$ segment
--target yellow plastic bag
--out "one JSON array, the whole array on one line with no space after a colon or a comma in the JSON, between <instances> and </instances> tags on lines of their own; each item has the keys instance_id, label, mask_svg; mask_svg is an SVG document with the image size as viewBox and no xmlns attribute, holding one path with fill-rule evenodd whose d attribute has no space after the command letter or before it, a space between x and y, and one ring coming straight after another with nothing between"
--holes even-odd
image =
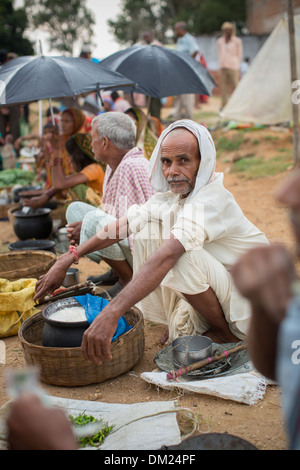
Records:
<instances>
[{"instance_id":1,"label":"yellow plastic bag","mask_svg":"<svg viewBox=\"0 0 300 470\"><path fill-rule=\"evenodd\" d=\"M16 335L22 323L28 318L37 312L33 298L35 294L35 287L37 280L35 279L21 279L14 281L10 281L0 278L0 338Z\"/></svg>"}]
</instances>

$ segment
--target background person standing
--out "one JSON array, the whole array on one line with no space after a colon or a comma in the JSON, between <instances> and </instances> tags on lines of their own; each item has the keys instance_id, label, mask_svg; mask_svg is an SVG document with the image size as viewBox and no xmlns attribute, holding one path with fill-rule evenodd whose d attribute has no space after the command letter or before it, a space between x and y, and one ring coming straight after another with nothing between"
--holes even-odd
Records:
<instances>
[{"instance_id":1,"label":"background person standing","mask_svg":"<svg viewBox=\"0 0 300 470\"><path fill-rule=\"evenodd\" d=\"M220 81L222 104L221 109L225 106L232 92L237 85L240 79L240 67L243 56L243 48L241 39L236 36L235 28L233 24L229 22L225 22L222 26L222 36L217 41L217 49L220 67Z\"/></svg>"},{"instance_id":2,"label":"background person standing","mask_svg":"<svg viewBox=\"0 0 300 470\"><path fill-rule=\"evenodd\" d=\"M194 58L195 58L199 50L199 48L195 39L188 31L187 26L185 22L177 22L174 27L174 32L177 38L176 45L176 50L187 54ZM193 112L195 104L195 94L183 94L175 97L174 102L174 119L177 120L186 118L189 119L193 119Z\"/></svg>"}]
</instances>

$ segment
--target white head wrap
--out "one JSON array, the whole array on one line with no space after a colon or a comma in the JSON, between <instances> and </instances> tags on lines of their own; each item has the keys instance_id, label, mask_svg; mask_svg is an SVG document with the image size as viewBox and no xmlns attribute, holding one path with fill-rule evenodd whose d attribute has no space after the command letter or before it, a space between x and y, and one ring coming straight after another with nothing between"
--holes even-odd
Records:
<instances>
[{"instance_id":1,"label":"white head wrap","mask_svg":"<svg viewBox=\"0 0 300 470\"><path fill-rule=\"evenodd\" d=\"M197 138L201 157L201 160L197 174L195 186L189 197L191 199L195 196L199 190L210 182L211 182L215 172L216 158L216 152L214 143L211 135L205 127L191 120L185 119L174 122L164 130L158 140L150 160L150 179L153 189L158 192L165 192L169 190L169 186L162 172L161 155L161 145L164 138L173 130L177 128L185 128L188 130Z\"/></svg>"}]
</instances>

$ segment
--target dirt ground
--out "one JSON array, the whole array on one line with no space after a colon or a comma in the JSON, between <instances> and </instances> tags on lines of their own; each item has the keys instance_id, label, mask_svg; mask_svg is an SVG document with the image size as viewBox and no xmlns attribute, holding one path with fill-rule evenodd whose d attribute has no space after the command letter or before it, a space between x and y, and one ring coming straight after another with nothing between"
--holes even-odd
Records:
<instances>
[{"instance_id":1,"label":"dirt ground","mask_svg":"<svg viewBox=\"0 0 300 470\"><path fill-rule=\"evenodd\" d=\"M287 444L280 404L280 391L276 385L268 385L263 399L251 406L220 398L192 393L167 391L148 384L140 378L141 372L155 370L153 358L162 347L159 340L165 327L162 325L145 322L145 352L138 364L129 372L117 378L98 384L74 388L43 385L48 394L60 397L116 403L131 403L162 400L178 400L179 405L192 411L198 422L198 432L216 432L233 434L249 441L259 449L268 450L278 450L285 449ZM242 178L232 171L232 162L238 155L234 150L218 158L217 171L224 171L224 184L233 194L247 217L265 233L271 241L280 241L292 248L293 241L286 210L277 204L274 198L274 193L279 184L288 176L290 170L271 176L253 179ZM281 148L292 150L292 133L268 129L251 131L248 139L239 150L238 157L254 152L258 155L263 155L265 159L271 158ZM6 347L6 365L0 364L0 380L3 384L4 373L7 369L24 367L25 363L21 346L17 336L4 339ZM3 220L0 224L0 235L1 251L8 251L7 245L16 239L11 223ZM80 280L85 280L88 275L99 273L99 267L87 259L82 259L79 264ZM223 129L212 132L216 142L223 135L233 139L238 131L232 131L225 133ZM8 400L4 386L0 390L0 407ZM204 112L216 111L205 105ZM266 135L274 135L276 139L264 139ZM100 266L100 271L106 269L106 265Z\"/></svg>"}]
</instances>

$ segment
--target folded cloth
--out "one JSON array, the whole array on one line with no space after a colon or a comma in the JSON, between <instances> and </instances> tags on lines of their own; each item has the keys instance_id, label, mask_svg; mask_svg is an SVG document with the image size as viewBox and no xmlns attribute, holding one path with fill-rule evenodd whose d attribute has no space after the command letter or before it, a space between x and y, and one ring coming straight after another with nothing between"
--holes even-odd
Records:
<instances>
[{"instance_id":1,"label":"folded cloth","mask_svg":"<svg viewBox=\"0 0 300 470\"><path fill-rule=\"evenodd\" d=\"M86 294L86 295L74 297L76 301L80 303L84 307L87 320L90 325L95 318L96 318L109 302L106 298L94 296L90 294ZM127 322L123 315L118 322L117 327L112 339L112 342L116 340L120 336L128 331L132 328Z\"/></svg>"}]
</instances>

